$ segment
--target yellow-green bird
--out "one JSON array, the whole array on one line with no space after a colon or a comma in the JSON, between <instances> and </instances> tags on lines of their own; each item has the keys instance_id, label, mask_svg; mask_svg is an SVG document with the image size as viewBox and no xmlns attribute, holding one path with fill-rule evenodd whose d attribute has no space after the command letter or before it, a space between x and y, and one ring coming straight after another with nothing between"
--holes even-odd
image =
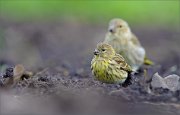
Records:
<instances>
[{"instance_id":1,"label":"yellow-green bird","mask_svg":"<svg viewBox=\"0 0 180 115\"><path fill-rule=\"evenodd\" d=\"M130 66L126 63L123 57L119 54L115 53L115 51L111 45L104 43L99 43L97 46L97 47L94 52L94 57L91 62L91 68L92 72L96 79L100 81L105 83L116 84L120 84L124 87L125 87L131 84L131 74L132 70Z\"/></svg>"},{"instance_id":2,"label":"yellow-green bird","mask_svg":"<svg viewBox=\"0 0 180 115\"><path fill-rule=\"evenodd\" d=\"M127 22L121 19L117 18L116 19L113 19L109 22L109 26L108 31L105 38L104 43L108 43L109 44L115 49L116 53L121 54L125 59L128 64L132 67L133 71L137 71L142 64L148 65L152 65L154 63L148 59L147 59L145 50L141 44L140 43L137 37L132 33L130 28Z\"/></svg>"}]
</instances>

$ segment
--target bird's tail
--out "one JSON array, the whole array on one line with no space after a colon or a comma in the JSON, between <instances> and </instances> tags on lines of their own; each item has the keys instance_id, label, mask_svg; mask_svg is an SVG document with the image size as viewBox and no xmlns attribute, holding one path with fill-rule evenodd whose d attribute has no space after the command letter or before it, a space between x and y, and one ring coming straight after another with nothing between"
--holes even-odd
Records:
<instances>
[{"instance_id":1,"label":"bird's tail","mask_svg":"<svg viewBox=\"0 0 180 115\"><path fill-rule=\"evenodd\" d=\"M149 59L145 56L144 60L144 64L147 65L154 65L154 62Z\"/></svg>"}]
</instances>

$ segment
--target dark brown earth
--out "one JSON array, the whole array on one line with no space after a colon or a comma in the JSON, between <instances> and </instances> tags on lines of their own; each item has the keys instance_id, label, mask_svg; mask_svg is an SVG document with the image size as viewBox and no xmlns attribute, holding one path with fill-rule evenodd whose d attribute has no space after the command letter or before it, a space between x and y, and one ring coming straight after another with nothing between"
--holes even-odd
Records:
<instances>
[{"instance_id":1,"label":"dark brown earth","mask_svg":"<svg viewBox=\"0 0 180 115\"><path fill-rule=\"evenodd\" d=\"M132 85L126 88L122 88L121 86L110 84L104 84L94 80L90 70L90 62L93 56L93 51L99 41L103 41L107 27L103 25L75 22L70 21L66 22L59 21L51 22L16 22L1 20L0 23L0 33L2 37L0 39L4 41L3 47L1 51L1 66L13 66L19 63L23 64L27 69L34 72L35 74L32 78L22 81L8 89L1 86L0 92L1 114L15 115L26 114L42 115L47 114L119 114L151 115L154 114L161 115L180 114L180 91L172 92L167 89L151 89L150 84L149 84L153 74L157 71L163 77L174 73L180 76L180 38L180 33L178 29L158 27L138 26L133 26L132 30L139 38L146 50L148 57L153 60L156 64L150 67L141 67L144 68L148 68L147 75L145 78L142 71L134 76L134 80ZM0 73L3 73L2 68Z\"/></svg>"}]
</instances>

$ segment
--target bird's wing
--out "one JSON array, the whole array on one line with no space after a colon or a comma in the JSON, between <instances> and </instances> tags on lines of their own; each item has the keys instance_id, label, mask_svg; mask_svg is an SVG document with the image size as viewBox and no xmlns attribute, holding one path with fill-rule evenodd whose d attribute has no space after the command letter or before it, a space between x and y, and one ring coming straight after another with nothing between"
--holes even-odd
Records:
<instances>
[{"instance_id":1,"label":"bird's wing","mask_svg":"<svg viewBox=\"0 0 180 115\"><path fill-rule=\"evenodd\" d=\"M132 33L132 38L131 39L132 43L136 45L141 46L141 45L137 37L133 34Z\"/></svg>"},{"instance_id":2,"label":"bird's wing","mask_svg":"<svg viewBox=\"0 0 180 115\"><path fill-rule=\"evenodd\" d=\"M132 68L127 64L122 56L118 54L116 54L113 58L114 61L119 65L120 65L120 68L126 71L127 71L131 72L132 70Z\"/></svg>"}]
</instances>

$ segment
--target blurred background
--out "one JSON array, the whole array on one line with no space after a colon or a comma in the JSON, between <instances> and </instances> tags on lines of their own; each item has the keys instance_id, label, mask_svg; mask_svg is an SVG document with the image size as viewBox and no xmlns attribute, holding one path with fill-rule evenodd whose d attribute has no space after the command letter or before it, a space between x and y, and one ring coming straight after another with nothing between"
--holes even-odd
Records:
<instances>
[{"instance_id":1,"label":"blurred background","mask_svg":"<svg viewBox=\"0 0 180 115\"><path fill-rule=\"evenodd\" d=\"M179 33L180 17L179 8L180 4L178 0L166 1L158 1L160 0L148 1L112 1L108 0L96 1L86 1L44 0L0 0L0 43L1 53L0 58L8 60L14 63L22 63L30 68L34 67L60 63L63 62L72 64L72 66L78 66L80 60L90 61L92 57L92 53L97 43L104 40L105 32L106 34L109 21L113 18L121 18L127 21L135 34L137 35L145 48L146 48L148 57L149 57L155 61L160 62L171 55L175 55L179 46Z\"/></svg>"},{"instance_id":2,"label":"blurred background","mask_svg":"<svg viewBox=\"0 0 180 115\"><path fill-rule=\"evenodd\" d=\"M17 112L16 109L28 114L34 111L34 114L44 114L51 113L51 110L62 111L57 107L61 106L63 111L68 112L67 107L71 106L72 113L77 110L86 113L86 112L99 113L117 113L124 112L128 114L138 113L139 114L143 113L143 115L151 113L167 115L176 113L177 111L168 106L164 105L159 106L151 104L142 104L138 105L130 103L123 104L118 101L125 103L121 99L117 101L108 98L109 100L102 98L101 95L96 96L88 95L86 88L94 89L95 85L99 92L99 85L91 81L90 62L93 56L93 52L97 43L103 41L107 30L109 21L113 18L122 18L128 22L132 30L138 37L144 47L145 47L148 57L156 63L161 65L164 67L164 71L175 65L176 66L180 67L180 0L119 0L96 0L84 0L86 1L79 0L75 1L71 0L0 0L0 64L9 63L15 64L19 63L23 64L26 68L36 71L39 68L65 66L72 74L75 70L77 74L86 71L80 77L89 79L86 81L79 82L80 86L72 84L70 91L81 87L83 91L86 91L83 97L71 94L65 95L61 94L62 89L64 90L64 84L62 88L58 89L61 92L56 96L47 101L44 98L35 106L32 105L37 101L26 95L20 98L21 103L16 96L12 98L11 94L0 94L1 100L2 101L0 110L6 113L13 114ZM43 108L46 102L51 104ZM40 112L37 108L43 109ZM97 107L99 109L93 109ZM30 103L29 105L25 103Z\"/></svg>"}]
</instances>

